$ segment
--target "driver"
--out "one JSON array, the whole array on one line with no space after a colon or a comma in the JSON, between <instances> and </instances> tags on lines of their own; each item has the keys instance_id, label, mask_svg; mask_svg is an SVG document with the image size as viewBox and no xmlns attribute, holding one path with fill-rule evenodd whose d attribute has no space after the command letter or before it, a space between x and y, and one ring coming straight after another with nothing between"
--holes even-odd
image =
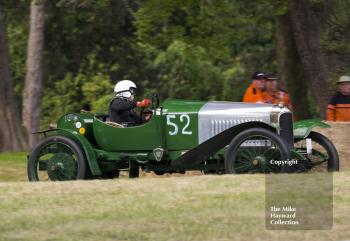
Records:
<instances>
[{"instance_id":1,"label":"driver","mask_svg":"<svg viewBox=\"0 0 350 241\"><path fill-rule=\"evenodd\" d=\"M114 92L116 93L116 97L110 102L109 113L110 121L115 122L121 124L126 124L129 126L133 126L142 123L142 119L133 109L136 107L146 108L151 104L151 100L145 99L140 102L136 102L134 99L136 88L135 83L129 80L121 80L115 85Z\"/></svg>"}]
</instances>

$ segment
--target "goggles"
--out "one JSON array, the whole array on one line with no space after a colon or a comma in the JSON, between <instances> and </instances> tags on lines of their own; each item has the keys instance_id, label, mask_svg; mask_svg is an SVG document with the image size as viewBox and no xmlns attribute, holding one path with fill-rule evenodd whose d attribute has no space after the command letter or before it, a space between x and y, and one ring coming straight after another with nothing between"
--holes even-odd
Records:
<instances>
[{"instance_id":1,"label":"goggles","mask_svg":"<svg viewBox=\"0 0 350 241\"><path fill-rule=\"evenodd\" d=\"M135 95L136 93L136 89L134 88L130 88L129 91L132 95Z\"/></svg>"}]
</instances>

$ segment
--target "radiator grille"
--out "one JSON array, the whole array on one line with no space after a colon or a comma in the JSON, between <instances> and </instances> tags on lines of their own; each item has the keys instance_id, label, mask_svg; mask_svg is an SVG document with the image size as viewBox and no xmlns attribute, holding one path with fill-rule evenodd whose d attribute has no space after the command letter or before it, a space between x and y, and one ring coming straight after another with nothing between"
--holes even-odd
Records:
<instances>
[{"instance_id":1,"label":"radiator grille","mask_svg":"<svg viewBox=\"0 0 350 241\"><path fill-rule=\"evenodd\" d=\"M289 149L292 150L294 147L293 125L292 117L292 113L283 113L280 117L279 123L280 127L280 135L282 138L286 143Z\"/></svg>"},{"instance_id":2,"label":"radiator grille","mask_svg":"<svg viewBox=\"0 0 350 241\"><path fill-rule=\"evenodd\" d=\"M261 122L268 122L267 118L242 118L240 119L232 119L228 120L222 119L213 119L210 121L211 127L210 133L212 137L236 125L248 122L256 121Z\"/></svg>"}]
</instances>

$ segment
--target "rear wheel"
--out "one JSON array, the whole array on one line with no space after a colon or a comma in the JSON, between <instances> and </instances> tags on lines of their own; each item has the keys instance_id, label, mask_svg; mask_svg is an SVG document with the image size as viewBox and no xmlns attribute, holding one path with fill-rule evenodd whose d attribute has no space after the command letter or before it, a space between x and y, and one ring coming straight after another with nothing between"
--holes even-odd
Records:
<instances>
[{"instance_id":1,"label":"rear wheel","mask_svg":"<svg viewBox=\"0 0 350 241\"><path fill-rule=\"evenodd\" d=\"M339 158L337 150L333 144L328 138L321 134L317 132L312 131L305 140L301 139L295 141L294 145L297 151L306 155L308 161L308 165L311 171L319 172L332 171L339 171ZM307 138L311 139L312 151L310 154L307 154L306 140Z\"/></svg>"},{"instance_id":2,"label":"rear wheel","mask_svg":"<svg viewBox=\"0 0 350 241\"><path fill-rule=\"evenodd\" d=\"M69 138L62 136L53 136L45 139L36 146L30 155L27 167L28 177L29 181L64 181L80 179L85 179L86 175L86 164L85 157L79 145Z\"/></svg>"},{"instance_id":3,"label":"rear wheel","mask_svg":"<svg viewBox=\"0 0 350 241\"><path fill-rule=\"evenodd\" d=\"M225 172L229 174L235 173L239 174L248 173L262 173L281 172L281 166L275 165L275 161L279 161L288 160L290 157L290 153L287 146L281 137L272 131L261 128L252 128L243 131L233 138L225 153Z\"/></svg>"}]
</instances>

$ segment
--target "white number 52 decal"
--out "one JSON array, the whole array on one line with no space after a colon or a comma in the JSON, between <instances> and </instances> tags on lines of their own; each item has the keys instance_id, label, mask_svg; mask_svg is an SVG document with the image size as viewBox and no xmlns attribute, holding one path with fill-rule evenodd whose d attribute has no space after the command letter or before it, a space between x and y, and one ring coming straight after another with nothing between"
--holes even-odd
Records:
<instances>
[{"instance_id":1,"label":"white number 52 decal","mask_svg":"<svg viewBox=\"0 0 350 241\"><path fill-rule=\"evenodd\" d=\"M176 123L172 122L171 120L176 118L176 116L174 115L167 115L167 125L170 126L171 126L175 129L172 131L169 130L169 134L172 135L176 135L178 132L178 125L177 127Z\"/></svg>"},{"instance_id":2,"label":"white number 52 decal","mask_svg":"<svg viewBox=\"0 0 350 241\"><path fill-rule=\"evenodd\" d=\"M187 131L185 130L189 127L190 123L190 119L189 115L185 114L181 114L183 115L180 115L180 121L183 122L184 122L184 119L187 119L185 120L186 122L186 123L182 130L182 134L187 135L191 135L192 133L192 131Z\"/></svg>"},{"instance_id":3,"label":"white number 52 decal","mask_svg":"<svg viewBox=\"0 0 350 241\"><path fill-rule=\"evenodd\" d=\"M182 123L184 122L185 124L183 128L182 129L181 133L184 135L192 135L192 131L188 131L187 128L189 127L190 123L190 118L188 114L181 114L179 118L180 118L180 122ZM172 114L173 115L167 115L167 125L172 127L173 129L174 130L169 130L169 135L174 135L178 134L179 128L176 123L172 122L173 119L176 119L176 115Z\"/></svg>"}]
</instances>

